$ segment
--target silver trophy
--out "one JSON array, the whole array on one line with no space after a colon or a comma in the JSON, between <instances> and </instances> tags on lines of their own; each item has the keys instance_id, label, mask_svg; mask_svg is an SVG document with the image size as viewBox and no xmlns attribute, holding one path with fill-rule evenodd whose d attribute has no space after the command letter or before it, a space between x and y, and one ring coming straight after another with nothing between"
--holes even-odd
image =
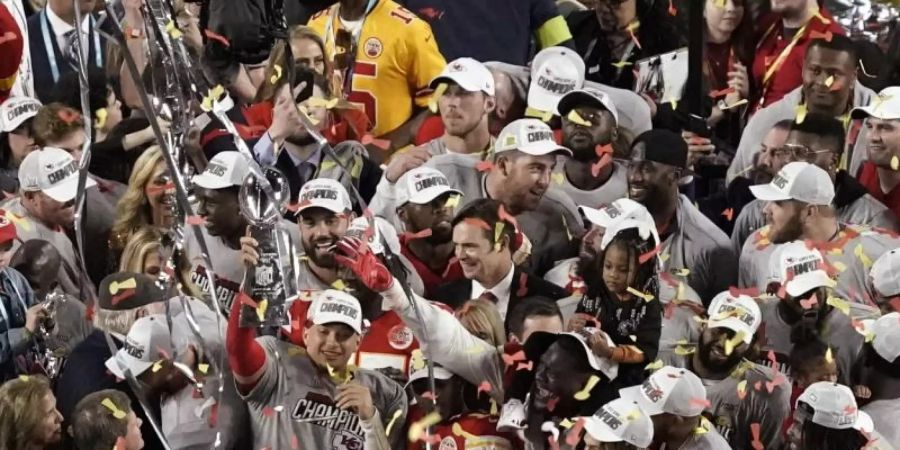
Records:
<instances>
[{"instance_id":1,"label":"silver trophy","mask_svg":"<svg viewBox=\"0 0 900 450\"><path fill-rule=\"evenodd\" d=\"M240 190L239 199L241 212L250 223L250 234L258 243L259 260L257 265L248 271L246 280L249 294L259 307L242 309L241 326L280 326L288 324L288 318L285 312L287 299L293 296L296 290L293 266L293 254L289 234L278 226L290 195L287 181L281 172L273 168L262 169L274 191L274 201L269 199L256 177L251 173L245 180Z\"/></svg>"}]
</instances>

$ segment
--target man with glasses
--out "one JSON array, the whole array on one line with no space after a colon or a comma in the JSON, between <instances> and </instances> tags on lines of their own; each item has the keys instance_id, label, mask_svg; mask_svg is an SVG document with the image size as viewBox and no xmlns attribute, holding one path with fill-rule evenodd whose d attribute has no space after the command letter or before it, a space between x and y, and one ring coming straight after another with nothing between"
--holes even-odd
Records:
<instances>
[{"instance_id":1,"label":"man with glasses","mask_svg":"<svg viewBox=\"0 0 900 450\"><path fill-rule=\"evenodd\" d=\"M664 271L687 274L687 282L706 304L717 294L733 285L737 272L736 257L727 236L699 211L686 196L679 194L679 185L691 175L687 168L688 151L687 145L680 135L666 130L652 130L639 135L632 145L631 159L628 165L628 191L629 197L645 206L654 219L662 242L659 252Z\"/></svg>"},{"instance_id":2,"label":"man with glasses","mask_svg":"<svg viewBox=\"0 0 900 450\"><path fill-rule=\"evenodd\" d=\"M837 168L843 152L844 132L841 122L827 115L810 112L802 123L792 122L788 136L784 145L778 148L769 148L766 152L760 153L760 164L765 164L777 173L788 163L796 161L804 161L818 166L828 174L834 184L835 190L834 206L840 222L850 224L872 226L898 231L898 222L893 212L869 194L863 186L845 170ZM736 220L732 240L734 244L742 246L752 232L764 226L766 221L763 211L765 203L757 199L746 205Z\"/></svg>"},{"instance_id":3,"label":"man with glasses","mask_svg":"<svg viewBox=\"0 0 900 450\"><path fill-rule=\"evenodd\" d=\"M573 158L566 158L564 164L558 165L553 177L555 182L578 205L596 208L614 201L625 196L627 189L627 168L618 161L613 161L613 151L612 144L618 136L618 114L615 106L608 94L593 88L586 87L569 93L560 98L558 106L562 122L562 143L573 152Z\"/></svg>"}]
</instances>

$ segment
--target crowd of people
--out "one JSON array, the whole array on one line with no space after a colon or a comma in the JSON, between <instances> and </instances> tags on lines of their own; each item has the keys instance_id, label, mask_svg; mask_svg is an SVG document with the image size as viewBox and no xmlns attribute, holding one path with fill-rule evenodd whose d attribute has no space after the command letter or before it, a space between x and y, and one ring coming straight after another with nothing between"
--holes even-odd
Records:
<instances>
[{"instance_id":1,"label":"crowd of people","mask_svg":"<svg viewBox=\"0 0 900 450\"><path fill-rule=\"evenodd\" d=\"M314 1L4 0L0 3L0 327L0 450L269 449L848 450L900 448L900 86L893 24L873 42L846 28L817 0L318 0ZM687 64L685 50L703 52L700 68L680 87L658 55ZM691 7L702 7L702 23L689 22ZM687 39L700 25L702 40ZM665 88L646 83L663 76Z\"/></svg>"}]
</instances>

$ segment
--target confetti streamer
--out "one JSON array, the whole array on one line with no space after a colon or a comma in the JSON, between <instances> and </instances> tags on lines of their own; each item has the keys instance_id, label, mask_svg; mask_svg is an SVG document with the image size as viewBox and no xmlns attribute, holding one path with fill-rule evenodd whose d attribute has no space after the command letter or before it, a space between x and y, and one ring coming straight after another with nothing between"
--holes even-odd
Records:
<instances>
[{"instance_id":1,"label":"confetti streamer","mask_svg":"<svg viewBox=\"0 0 900 450\"><path fill-rule=\"evenodd\" d=\"M871 267L873 262L865 252L864 248L862 244L858 244L854 249L854 253L862 263L867 272Z\"/></svg>"},{"instance_id":2,"label":"confetti streamer","mask_svg":"<svg viewBox=\"0 0 900 450\"><path fill-rule=\"evenodd\" d=\"M893 156L890 162L890 166L892 170L896 171L900 170L900 157L899 159L897 155Z\"/></svg>"},{"instance_id":3,"label":"confetti streamer","mask_svg":"<svg viewBox=\"0 0 900 450\"><path fill-rule=\"evenodd\" d=\"M601 157L606 154L613 154L613 148L612 144L597 144L595 147L595 152L598 157Z\"/></svg>"},{"instance_id":4,"label":"confetti streamer","mask_svg":"<svg viewBox=\"0 0 900 450\"><path fill-rule=\"evenodd\" d=\"M414 240L426 238L432 236L433 232L431 228L427 228L416 233L404 232L403 231L402 236L407 240Z\"/></svg>"},{"instance_id":5,"label":"confetti streamer","mask_svg":"<svg viewBox=\"0 0 900 450\"><path fill-rule=\"evenodd\" d=\"M576 393L574 396L575 399L581 401L587 400L590 396L591 390L600 382L600 378L595 375L591 375L583 389Z\"/></svg>"},{"instance_id":6,"label":"confetti streamer","mask_svg":"<svg viewBox=\"0 0 900 450\"><path fill-rule=\"evenodd\" d=\"M452 426L451 430L454 435L462 437L467 440L477 440L478 436L475 435L464 430L459 422L455 422Z\"/></svg>"},{"instance_id":7,"label":"confetti streamer","mask_svg":"<svg viewBox=\"0 0 900 450\"><path fill-rule=\"evenodd\" d=\"M823 24L830 24L831 20L823 16L817 6L813 6L810 8L814 13L814 17L815 17L820 20ZM826 33L830 36L831 32ZM815 40L815 37L811 38Z\"/></svg>"},{"instance_id":8,"label":"confetti streamer","mask_svg":"<svg viewBox=\"0 0 900 450\"><path fill-rule=\"evenodd\" d=\"M760 423L753 423L750 425L751 429L752 441L751 446L756 450L763 450L764 446L760 439Z\"/></svg>"},{"instance_id":9,"label":"confetti streamer","mask_svg":"<svg viewBox=\"0 0 900 450\"><path fill-rule=\"evenodd\" d=\"M331 285L334 289L342 291L346 290L346 284L341 279L337 279Z\"/></svg>"},{"instance_id":10,"label":"confetti streamer","mask_svg":"<svg viewBox=\"0 0 900 450\"><path fill-rule=\"evenodd\" d=\"M730 87L719 90L710 91L709 96L714 99L722 97L727 96L727 95L735 92L735 88L731 87Z\"/></svg>"},{"instance_id":11,"label":"confetti streamer","mask_svg":"<svg viewBox=\"0 0 900 450\"><path fill-rule=\"evenodd\" d=\"M543 111L532 107L528 107L525 113L525 117L538 118L544 122L548 122L552 119L554 115L552 111Z\"/></svg>"},{"instance_id":12,"label":"confetti streamer","mask_svg":"<svg viewBox=\"0 0 900 450\"><path fill-rule=\"evenodd\" d=\"M376 138L370 134L365 134L362 138L360 142L365 146L371 145L378 148L382 150L386 150L390 149L391 141L386 139L382 139Z\"/></svg>"},{"instance_id":13,"label":"confetti streamer","mask_svg":"<svg viewBox=\"0 0 900 450\"><path fill-rule=\"evenodd\" d=\"M533 369L533 362L529 360L530 361L524 362L520 362L517 367L516 371L526 370L528 371L532 371Z\"/></svg>"},{"instance_id":14,"label":"confetti streamer","mask_svg":"<svg viewBox=\"0 0 900 450\"><path fill-rule=\"evenodd\" d=\"M573 448L575 448L581 439L581 434L583 430L585 423L585 419L581 416L569 430L566 436L566 444Z\"/></svg>"},{"instance_id":15,"label":"confetti streamer","mask_svg":"<svg viewBox=\"0 0 900 450\"><path fill-rule=\"evenodd\" d=\"M806 117L807 113L807 107L805 103L804 104L800 104L795 107L795 122L798 124L802 124Z\"/></svg>"},{"instance_id":16,"label":"confetti streamer","mask_svg":"<svg viewBox=\"0 0 900 450\"><path fill-rule=\"evenodd\" d=\"M479 395L479 397L482 392L488 393L492 392L492 388L491 384L487 381L486 380L481 382L481 383L478 387L477 395Z\"/></svg>"},{"instance_id":17,"label":"confetti streamer","mask_svg":"<svg viewBox=\"0 0 900 450\"><path fill-rule=\"evenodd\" d=\"M678 100L674 97L673 97L669 99L669 102L671 106L672 110L677 110Z\"/></svg>"},{"instance_id":18,"label":"confetti streamer","mask_svg":"<svg viewBox=\"0 0 900 450\"><path fill-rule=\"evenodd\" d=\"M119 408L110 398L105 398L101 401L101 405L105 407L110 410L115 418L121 420L127 418L127 413Z\"/></svg>"},{"instance_id":19,"label":"confetti streamer","mask_svg":"<svg viewBox=\"0 0 900 450\"><path fill-rule=\"evenodd\" d=\"M105 108L100 108L95 111L95 115L97 120L96 127L101 128L105 126L108 115L108 110Z\"/></svg>"},{"instance_id":20,"label":"confetti streamer","mask_svg":"<svg viewBox=\"0 0 900 450\"><path fill-rule=\"evenodd\" d=\"M833 356L832 349L829 347L828 346L825 356L825 361L830 364L830 363L834 362L834 358Z\"/></svg>"},{"instance_id":21,"label":"confetti streamer","mask_svg":"<svg viewBox=\"0 0 900 450\"><path fill-rule=\"evenodd\" d=\"M479 228L490 232L491 228L484 220L476 218L467 218L463 220L465 224Z\"/></svg>"},{"instance_id":22,"label":"confetti streamer","mask_svg":"<svg viewBox=\"0 0 900 450\"><path fill-rule=\"evenodd\" d=\"M711 405L711 403L707 398L694 397L689 399L689 402L691 405L700 406L704 408L709 408Z\"/></svg>"},{"instance_id":23,"label":"confetti streamer","mask_svg":"<svg viewBox=\"0 0 900 450\"><path fill-rule=\"evenodd\" d=\"M258 317L261 322L265 321L265 318L268 305L268 299L264 299L257 303L259 304L257 305L256 312Z\"/></svg>"},{"instance_id":24,"label":"confetti streamer","mask_svg":"<svg viewBox=\"0 0 900 450\"><path fill-rule=\"evenodd\" d=\"M615 68L621 69L625 67L626 66L633 65L633 62L632 62L624 60L612 63L611 63Z\"/></svg>"},{"instance_id":25,"label":"confetti streamer","mask_svg":"<svg viewBox=\"0 0 900 450\"><path fill-rule=\"evenodd\" d=\"M743 289L732 286L733 287L729 287L729 293L732 297L736 297L744 295L751 297L759 297L759 289L755 287L747 288Z\"/></svg>"},{"instance_id":26,"label":"confetti streamer","mask_svg":"<svg viewBox=\"0 0 900 450\"><path fill-rule=\"evenodd\" d=\"M58 117L65 122L70 125L81 118L81 115L77 112L73 110L69 109L61 109L58 113Z\"/></svg>"},{"instance_id":27,"label":"confetti streamer","mask_svg":"<svg viewBox=\"0 0 900 450\"><path fill-rule=\"evenodd\" d=\"M645 370L650 371L655 371L663 367L664 363L661 359L657 359L657 360L649 364L645 367Z\"/></svg>"},{"instance_id":28,"label":"confetti streamer","mask_svg":"<svg viewBox=\"0 0 900 450\"><path fill-rule=\"evenodd\" d=\"M390 436L393 425L396 423L397 419L401 416L403 412L402 409L397 409L393 414L385 430L385 435Z\"/></svg>"},{"instance_id":29,"label":"confetti streamer","mask_svg":"<svg viewBox=\"0 0 900 450\"><path fill-rule=\"evenodd\" d=\"M810 34L810 38L811 40L818 39L822 39L828 42L832 41L833 35L831 31L829 31L824 33L816 31L812 31Z\"/></svg>"},{"instance_id":30,"label":"confetti streamer","mask_svg":"<svg viewBox=\"0 0 900 450\"><path fill-rule=\"evenodd\" d=\"M172 39L178 39L182 37L183 33L178 29L173 20L170 20L165 27L166 31Z\"/></svg>"},{"instance_id":31,"label":"confetti streamer","mask_svg":"<svg viewBox=\"0 0 900 450\"><path fill-rule=\"evenodd\" d=\"M204 30L204 35L209 39L217 41L227 48L230 47L230 43L228 39L224 36L214 32L208 29Z\"/></svg>"},{"instance_id":32,"label":"confetti streamer","mask_svg":"<svg viewBox=\"0 0 900 450\"><path fill-rule=\"evenodd\" d=\"M568 114L566 117L569 121L583 127L590 127L593 125L588 121L581 117L581 116L577 111L573 109Z\"/></svg>"},{"instance_id":33,"label":"confetti streamer","mask_svg":"<svg viewBox=\"0 0 900 450\"><path fill-rule=\"evenodd\" d=\"M282 73L282 69L281 65L277 64L273 64L273 73L270 78L270 84L274 85L281 79Z\"/></svg>"},{"instance_id":34,"label":"confetti streamer","mask_svg":"<svg viewBox=\"0 0 900 450\"><path fill-rule=\"evenodd\" d=\"M411 424L408 433L408 438L410 442L415 442L420 440L425 433L428 427L440 423L441 417L438 412L434 411L427 415L422 419Z\"/></svg>"},{"instance_id":35,"label":"confetti streamer","mask_svg":"<svg viewBox=\"0 0 900 450\"><path fill-rule=\"evenodd\" d=\"M654 294L639 291L634 288L629 286L627 289L627 292L637 297L644 299L644 301L649 302L655 299Z\"/></svg>"},{"instance_id":36,"label":"confetti streamer","mask_svg":"<svg viewBox=\"0 0 900 450\"><path fill-rule=\"evenodd\" d=\"M487 172L491 171L494 167L494 165L491 161L483 160L484 161L479 161L476 165L476 170L479 172Z\"/></svg>"},{"instance_id":37,"label":"confetti streamer","mask_svg":"<svg viewBox=\"0 0 900 450\"><path fill-rule=\"evenodd\" d=\"M727 208L720 214L725 217L728 222L734 221L733 220L733 216L734 212L733 208Z\"/></svg>"},{"instance_id":38,"label":"confetti streamer","mask_svg":"<svg viewBox=\"0 0 900 450\"><path fill-rule=\"evenodd\" d=\"M551 180L555 183L559 185L562 185L564 181L565 176L560 172L556 172L551 174Z\"/></svg>"},{"instance_id":39,"label":"confetti streamer","mask_svg":"<svg viewBox=\"0 0 900 450\"><path fill-rule=\"evenodd\" d=\"M428 101L428 107L431 112L435 114L438 112L438 100L444 93L447 90L448 86L446 83L440 83L437 87Z\"/></svg>"},{"instance_id":40,"label":"confetti streamer","mask_svg":"<svg viewBox=\"0 0 900 450\"><path fill-rule=\"evenodd\" d=\"M209 369L209 364L204 363L200 363L199 365L198 363L198 371L202 373L203 374L207 374Z\"/></svg>"},{"instance_id":41,"label":"confetti streamer","mask_svg":"<svg viewBox=\"0 0 900 450\"><path fill-rule=\"evenodd\" d=\"M829 75L826 79L824 83L827 86L825 87L831 88L835 81L835 79L833 75Z\"/></svg>"},{"instance_id":42,"label":"confetti streamer","mask_svg":"<svg viewBox=\"0 0 900 450\"><path fill-rule=\"evenodd\" d=\"M640 265L645 263L650 260L660 252L662 247L662 243L653 249L639 256L638 261Z\"/></svg>"},{"instance_id":43,"label":"confetti streamer","mask_svg":"<svg viewBox=\"0 0 900 450\"><path fill-rule=\"evenodd\" d=\"M511 355L503 353L502 358L506 367L512 366L514 364L519 361L525 361L526 357L524 351L519 351Z\"/></svg>"},{"instance_id":44,"label":"confetti streamer","mask_svg":"<svg viewBox=\"0 0 900 450\"><path fill-rule=\"evenodd\" d=\"M734 337L725 341L725 349L726 356L730 356L733 352L735 348L741 344L745 335L743 331L735 333Z\"/></svg>"},{"instance_id":45,"label":"confetti streamer","mask_svg":"<svg viewBox=\"0 0 900 450\"><path fill-rule=\"evenodd\" d=\"M739 107L744 105L748 103L748 99L742 99L732 104L728 104L723 108L720 110L724 111Z\"/></svg>"},{"instance_id":46,"label":"confetti streamer","mask_svg":"<svg viewBox=\"0 0 900 450\"><path fill-rule=\"evenodd\" d=\"M613 160L610 154L607 153L602 155L600 159L596 163L592 164L591 169L592 176L597 177L599 176L599 172L605 167L612 163Z\"/></svg>"},{"instance_id":47,"label":"confetti streamer","mask_svg":"<svg viewBox=\"0 0 900 450\"><path fill-rule=\"evenodd\" d=\"M669 0L668 10L668 14L672 16L676 16L677 14L677 10L673 3L673 0Z\"/></svg>"},{"instance_id":48,"label":"confetti streamer","mask_svg":"<svg viewBox=\"0 0 900 450\"><path fill-rule=\"evenodd\" d=\"M748 381L745 379L741 381L740 381L737 386L737 394L740 400L744 400L747 394L747 385Z\"/></svg>"}]
</instances>

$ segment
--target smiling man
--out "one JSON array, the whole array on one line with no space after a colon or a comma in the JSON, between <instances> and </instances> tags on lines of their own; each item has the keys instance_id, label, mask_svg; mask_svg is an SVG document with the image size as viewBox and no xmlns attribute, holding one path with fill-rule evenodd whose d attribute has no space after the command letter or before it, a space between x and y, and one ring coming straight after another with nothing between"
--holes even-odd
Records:
<instances>
[{"instance_id":1,"label":"smiling man","mask_svg":"<svg viewBox=\"0 0 900 450\"><path fill-rule=\"evenodd\" d=\"M900 156L900 87L888 87L881 91L869 106L854 109L853 118L866 118L868 162L864 163L859 177L860 183L866 187L870 194L890 208L896 215L900 216Z\"/></svg>"}]
</instances>

